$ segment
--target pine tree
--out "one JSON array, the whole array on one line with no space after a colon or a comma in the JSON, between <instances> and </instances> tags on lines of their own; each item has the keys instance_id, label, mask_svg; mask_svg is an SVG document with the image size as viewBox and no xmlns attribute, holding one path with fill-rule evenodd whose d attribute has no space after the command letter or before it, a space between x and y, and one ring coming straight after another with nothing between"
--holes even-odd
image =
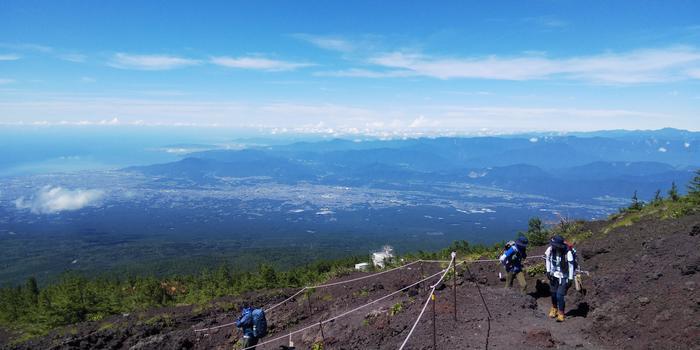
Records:
<instances>
[{"instance_id":1,"label":"pine tree","mask_svg":"<svg viewBox=\"0 0 700 350\"><path fill-rule=\"evenodd\" d=\"M262 279L263 283L266 288L272 288L276 287L278 281L276 272L273 267L267 264L263 264L260 268L260 275Z\"/></svg>"},{"instance_id":2,"label":"pine tree","mask_svg":"<svg viewBox=\"0 0 700 350\"><path fill-rule=\"evenodd\" d=\"M688 197L691 201L696 202L700 202L700 169L699 169L697 170L696 170L694 178L691 180L687 187L688 187Z\"/></svg>"},{"instance_id":3,"label":"pine tree","mask_svg":"<svg viewBox=\"0 0 700 350\"><path fill-rule=\"evenodd\" d=\"M632 199L632 202L628 208L630 210L632 210L637 211L642 209L644 205L644 203L638 199L637 192L635 189Z\"/></svg>"},{"instance_id":4,"label":"pine tree","mask_svg":"<svg viewBox=\"0 0 700 350\"><path fill-rule=\"evenodd\" d=\"M543 227L543 223L539 217L532 217L528 222L528 230L525 235L533 246L539 246L544 245L548 243L548 233Z\"/></svg>"},{"instance_id":5,"label":"pine tree","mask_svg":"<svg viewBox=\"0 0 700 350\"><path fill-rule=\"evenodd\" d=\"M36 278L32 276L32 277L28 278L24 287L23 291L25 302L32 307L37 305L38 300L39 290Z\"/></svg>"},{"instance_id":6,"label":"pine tree","mask_svg":"<svg viewBox=\"0 0 700 350\"><path fill-rule=\"evenodd\" d=\"M677 187L674 180L672 183L671 189L668 192L669 197L673 202L678 201L680 197L679 196L678 192Z\"/></svg>"},{"instance_id":7,"label":"pine tree","mask_svg":"<svg viewBox=\"0 0 700 350\"><path fill-rule=\"evenodd\" d=\"M661 190L659 189L657 189L655 193L654 197L652 201L652 204L656 205L661 203L663 201L663 197L661 195Z\"/></svg>"}]
</instances>

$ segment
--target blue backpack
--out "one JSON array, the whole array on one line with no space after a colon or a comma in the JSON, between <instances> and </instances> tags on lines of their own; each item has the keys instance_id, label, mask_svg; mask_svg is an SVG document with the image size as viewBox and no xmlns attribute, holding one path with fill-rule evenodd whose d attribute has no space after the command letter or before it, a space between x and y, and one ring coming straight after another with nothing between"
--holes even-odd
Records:
<instances>
[{"instance_id":1,"label":"blue backpack","mask_svg":"<svg viewBox=\"0 0 700 350\"><path fill-rule=\"evenodd\" d=\"M263 309L258 308L252 311L253 329L253 336L256 338L261 338L267 335L267 323L265 314Z\"/></svg>"}]
</instances>

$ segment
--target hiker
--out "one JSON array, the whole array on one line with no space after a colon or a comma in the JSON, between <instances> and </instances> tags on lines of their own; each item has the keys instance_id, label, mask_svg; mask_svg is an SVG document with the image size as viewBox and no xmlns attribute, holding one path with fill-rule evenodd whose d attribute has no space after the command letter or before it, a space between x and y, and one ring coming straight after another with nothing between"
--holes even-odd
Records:
<instances>
[{"instance_id":1,"label":"hiker","mask_svg":"<svg viewBox=\"0 0 700 350\"><path fill-rule=\"evenodd\" d=\"M524 273L522 263L526 256L526 248L528 244L528 240L525 236L521 236L514 242L509 242L506 246L502 254L499 259L506 269L506 276L505 287L510 289L513 285L513 280L517 279L522 293L525 293L527 289L527 284Z\"/></svg>"},{"instance_id":2,"label":"hiker","mask_svg":"<svg viewBox=\"0 0 700 350\"><path fill-rule=\"evenodd\" d=\"M255 350L255 346L258 342L260 338L264 337L267 333L267 323L264 310L254 308L249 306L245 306L242 311L241 315L236 322L236 327L242 330L245 341L243 347L247 349Z\"/></svg>"},{"instance_id":3,"label":"hiker","mask_svg":"<svg viewBox=\"0 0 700 350\"><path fill-rule=\"evenodd\" d=\"M249 306L245 306L242 310L241 316L237 319L236 323L236 327L240 329L243 333L244 340L243 348L253 347L250 349L255 350L254 346L258 343L258 339L253 335L253 319L252 314L254 309Z\"/></svg>"},{"instance_id":4,"label":"hiker","mask_svg":"<svg viewBox=\"0 0 700 350\"><path fill-rule=\"evenodd\" d=\"M556 318L557 322L563 322L565 319L565 295L574 278L575 271L573 254L560 235L556 235L550 241L550 245L545 252L546 266L546 272L550 282L550 288L552 304L549 314L549 318Z\"/></svg>"}]
</instances>

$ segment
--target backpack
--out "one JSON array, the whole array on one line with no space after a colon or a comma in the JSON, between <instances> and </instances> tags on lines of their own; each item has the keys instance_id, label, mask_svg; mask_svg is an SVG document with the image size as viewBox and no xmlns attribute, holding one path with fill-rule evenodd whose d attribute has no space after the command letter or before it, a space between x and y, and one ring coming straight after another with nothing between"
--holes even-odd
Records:
<instances>
[{"instance_id":1,"label":"backpack","mask_svg":"<svg viewBox=\"0 0 700 350\"><path fill-rule=\"evenodd\" d=\"M267 323L265 314L263 309L258 308L252 311L253 329L253 336L256 338L261 338L267 335Z\"/></svg>"},{"instance_id":2,"label":"backpack","mask_svg":"<svg viewBox=\"0 0 700 350\"><path fill-rule=\"evenodd\" d=\"M522 259L522 253L519 249L515 248L517 249L516 253L512 255L503 262L503 263L507 269L511 267L513 264L515 260ZM510 248L516 245L515 241L511 240L506 243L502 251L501 255L505 254Z\"/></svg>"},{"instance_id":3,"label":"backpack","mask_svg":"<svg viewBox=\"0 0 700 350\"><path fill-rule=\"evenodd\" d=\"M573 244L565 241L565 243L567 246L569 251L571 251L573 256L573 261L574 271L578 271L579 269L579 260L577 255L577 251Z\"/></svg>"},{"instance_id":4,"label":"backpack","mask_svg":"<svg viewBox=\"0 0 700 350\"><path fill-rule=\"evenodd\" d=\"M561 260L561 271L566 275L569 271L569 265L566 256L571 251L573 259L572 263L574 268L574 272L578 271L579 265L579 261L576 249L571 243L565 242L567 248ZM550 257L552 265L555 263L554 258L554 254L553 252Z\"/></svg>"}]
</instances>

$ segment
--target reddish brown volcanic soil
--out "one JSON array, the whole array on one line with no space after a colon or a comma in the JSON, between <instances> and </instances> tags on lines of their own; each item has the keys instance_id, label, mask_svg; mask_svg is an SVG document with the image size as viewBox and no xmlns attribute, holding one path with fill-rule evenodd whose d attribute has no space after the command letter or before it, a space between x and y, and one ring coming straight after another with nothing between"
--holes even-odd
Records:
<instances>
[{"instance_id":1,"label":"reddish brown volcanic soil","mask_svg":"<svg viewBox=\"0 0 700 350\"><path fill-rule=\"evenodd\" d=\"M460 265L457 281L457 321L454 320L452 280L437 291L436 312L437 349L538 349L542 348L583 349L698 349L700 342L700 213L674 220L644 219L630 226L617 228L604 235L601 231L609 222L587 222L582 229L594 231L594 236L578 246L583 268L590 271L590 276L584 276L585 296L570 288L567 300L567 321L559 324L545 316L550 304L548 287L530 276L528 295L503 288L497 278L499 267L496 263L470 264L473 277ZM223 298L204 311L188 306L151 310L145 313L113 317L100 322L84 323L22 345L16 348L67 349L232 349L240 334L231 327L197 336L193 329L231 322L239 312L237 307L228 311L219 306L240 303L247 298ZM398 349L419 313L427 296L427 285L410 289L344 317L323 325L324 349ZM338 314L388 294L420 279L420 269L415 266L349 284L317 290L311 298L311 311L306 300L300 297L268 313L270 332L265 341ZM433 340L432 312L430 305L405 349L431 349ZM297 291L285 290L248 295L247 299L258 305L270 306ZM319 326L292 336L298 349L310 349L312 343L322 341ZM441 270L438 263L423 263L426 275ZM277 349L289 340L285 339L257 349ZM529 255L542 254L543 248L534 248ZM390 311L397 303L402 306L394 315ZM488 312L483 304L477 285L481 290ZM362 274L358 273L338 280L354 278Z\"/></svg>"}]
</instances>

